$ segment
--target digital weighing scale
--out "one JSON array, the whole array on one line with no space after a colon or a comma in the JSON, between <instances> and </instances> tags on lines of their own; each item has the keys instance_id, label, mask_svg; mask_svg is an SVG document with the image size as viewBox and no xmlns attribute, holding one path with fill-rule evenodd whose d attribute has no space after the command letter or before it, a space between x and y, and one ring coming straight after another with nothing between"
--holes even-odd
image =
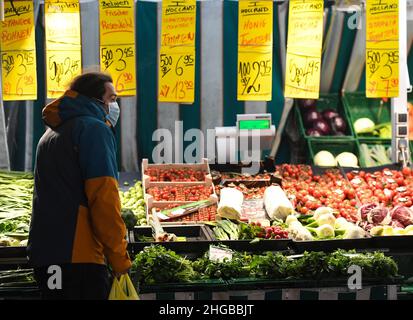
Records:
<instances>
[{"instance_id":1,"label":"digital weighing scale","mask_svg":"<svg viewBox=\"0 0 413 320\"><path fill-rule=\"evenodd\" d=\"M263 114L238 114L237 117L236 126L230 127L215 127L216 147L216 159L217 163L222 164L228 163L235 164L242 162L260 162L262 151L271 149L275 137L276 129L274 125L272 125L272 116L268 113Z\"/></svg>"}]
</instances>

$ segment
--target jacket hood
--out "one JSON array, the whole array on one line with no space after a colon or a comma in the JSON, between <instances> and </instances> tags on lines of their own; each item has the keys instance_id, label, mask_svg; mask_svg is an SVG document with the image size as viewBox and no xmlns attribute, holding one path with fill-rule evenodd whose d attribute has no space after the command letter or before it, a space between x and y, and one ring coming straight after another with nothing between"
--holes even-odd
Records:
<instances>
[{"instance_id":1,"label":"jacket hood","mask_svg":"<svg viewBox=\"0 0 413 320\"><path fill-rule=\"evenodd\" d=\"M57 127L66 121L76 117L85 116L93 117L107 123L106 119L107 115L102 106L100 106L98 102L90 98L68 89L63 96L52 102L42 109L42 119L48 126L53 128Z\"/></svg>"}]
</instances>

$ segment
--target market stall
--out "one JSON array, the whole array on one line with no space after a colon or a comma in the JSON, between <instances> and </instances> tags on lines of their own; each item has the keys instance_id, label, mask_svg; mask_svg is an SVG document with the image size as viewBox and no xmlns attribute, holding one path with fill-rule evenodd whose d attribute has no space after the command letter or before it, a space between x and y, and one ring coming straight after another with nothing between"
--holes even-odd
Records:
<instances>
[{"instance_id":1,"label":"market stall","mask_svg":"<svg viewBox=\"0 0 413 320\"><path fill-rule=\"evenodd\" d=\"M110 8L99 2L100 39L95 44L80 35L79 17L80 7L93 12L92 5L78 2L65 13L74 26L75 44L56 48L50 40L50 27L36 33L46 40L46 48L37 48L40 60L58 51L72 50L71 58L81 64L82 45L100 53L100 66L117 77L116 88L122 100L122 126L116 129L120 157L119 192L124 222L128 229L128 251L133 261L131 278L142 300L184 299L337 300L411 299L413 272L413 176L410 132L413 97L409 95L408 54L412 38L407 29L406 4L393 0L388 5L366 3L353 9L339 1L263 1L259 3L250 1L184 1L188 6L180 13L189 23L183 27L189 35L178 44L165 30L182 28L167 16L172 3L133 2L122 14L133 22L117 32L123 36L107 36L102 26L112 25ZM44 131L39 118L29 119L30 110L23 117L30 126L14 145L28 144L28 151L12 150L21 163L17 166L30 172L0 171L0 299L38 298L39 292L25 255L31 215L34 178L31 172L34 137ZM50 24L59 12L52 4L41 7L27 11L34 27L39 11ZM54 98L64 89L48 74L44 77L48 99ZM12 78L4 100L26 102L22 89L12 93ZM357 27L347 30L352 18L363 20L367 17L372 24L366 26L367 31ZM34 82L27 82L37 109L46 102L45 96L37 100ZM109 46L122 55L114 65L108 50ZM31 39L24 50L34 52L39 43ZM7 101L7 113L12 117L13 105ZM376 37L389 45L384 47L377 46ZM286 145L293 161L286 161ZM0 167L10 167L8 163L0 158ZM384 29L376 35L371 25ZM83 52L90 66L95 62ZM3 73L9 60L2 59ZM114 68L116 63L125 64L123 69ZM140 26L135 27L134 9ZM361 50L364 61L357 62ZM71 66L74 74L82 69ZM383 39L390 34L398 39ZM136 108L131 96L138 99ZM372 17L375 10L383 14ZM212 38L208 30L219 35ZM251 72L257 69L255 81ZM299 21L314 21L307 25ZM339 30L340 37L333 36Z\"/></svg>"}]
</instances>

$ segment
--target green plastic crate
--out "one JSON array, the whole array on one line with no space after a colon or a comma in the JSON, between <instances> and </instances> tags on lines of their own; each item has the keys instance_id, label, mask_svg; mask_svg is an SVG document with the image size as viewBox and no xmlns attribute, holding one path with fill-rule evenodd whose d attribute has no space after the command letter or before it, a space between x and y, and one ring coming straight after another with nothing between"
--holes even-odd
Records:
<instances>
[{"instance_id":1,"label":"green plastic crate","mask_svg":"<svg viewBox=\"0 0 413 320\"><path fill-rule=\"evenodd\" d=\"M343 118L346 121L347 127L345 136L334 136L332 135L328 136L324 136L321 138L340 139L346 139L354 137L353 130L338 94L321 94L317 101L316 110L321 112L327 109L332 109L337 111ZM304 125L303 115L300 108L298 104L298 100L295 100L295 108L296 116L298 120L299 129L302 136L307 139L315 138L306 134L306 129Z\"/></svg>"},{"instance_id":2,"label":"green plastic crate","mask_svg":"<svg viewBox=\"0 0 413 320\"><path fill-rule=\"evenodd\" d=\"M377 125L390 122L391 120L391 109L390 98L387 102L383 102L382 107L381 106L381 99L367 98L364 92L356 92L354 93L344 93L343 98L343 105L351 126L354 133L357 138L370 139L380 139L380 138L363 134L357 134L355 130L353 125L355 121L361 118L369 118Z\"/></svg>"},{"instance_id":3,"label":"green plastic crate","mask_svg":"<svg viewBox=\"0 0 413 320\"><path fill-rule=\"evenodd\" d=\"M367 167L365 161L365 159L362 153L361 152L361 144L368 144L366 145L370 148L374 146L375 145L382 145L386 147L386 149L389 147L391 147L391 140L389 139L381 139L379 138L371 139L361 138L363 139L358 139L359 151L359 165L364 168Z\"/></svg>"},{"instance_id":4,"label":"green plastic crate","mask_svg":"<svg viewBox=\"0 0 413 320\"><path fill-rule=\"evenodd\" d=\"M359 148L358 143L356 139L349 139L333 140L329 138L316 138L312 139L308 139L307 143L308 145L308 150L309 162L314 165L314 157L318 152L323 150L328 151L332 153L335 158L338 155L343 152L351 152L359 158Z\"/></svg>"}]
</instances>

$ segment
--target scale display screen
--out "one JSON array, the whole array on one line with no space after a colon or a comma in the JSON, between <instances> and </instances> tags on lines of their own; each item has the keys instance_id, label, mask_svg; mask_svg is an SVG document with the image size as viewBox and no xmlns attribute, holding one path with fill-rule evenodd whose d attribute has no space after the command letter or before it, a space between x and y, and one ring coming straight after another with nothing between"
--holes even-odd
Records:
<instances>
[{"instance_id":1,"label":"scale display screen","mask_svg":"<svg viewBox=\"0 0 413 320\"><path fill-rule=\"evenodd\" d=\"M242 130L270 129L271 127L270 119L255 119L251 120L240 120L239 123L239 129Z\"/></svg>"}]
</instances>

